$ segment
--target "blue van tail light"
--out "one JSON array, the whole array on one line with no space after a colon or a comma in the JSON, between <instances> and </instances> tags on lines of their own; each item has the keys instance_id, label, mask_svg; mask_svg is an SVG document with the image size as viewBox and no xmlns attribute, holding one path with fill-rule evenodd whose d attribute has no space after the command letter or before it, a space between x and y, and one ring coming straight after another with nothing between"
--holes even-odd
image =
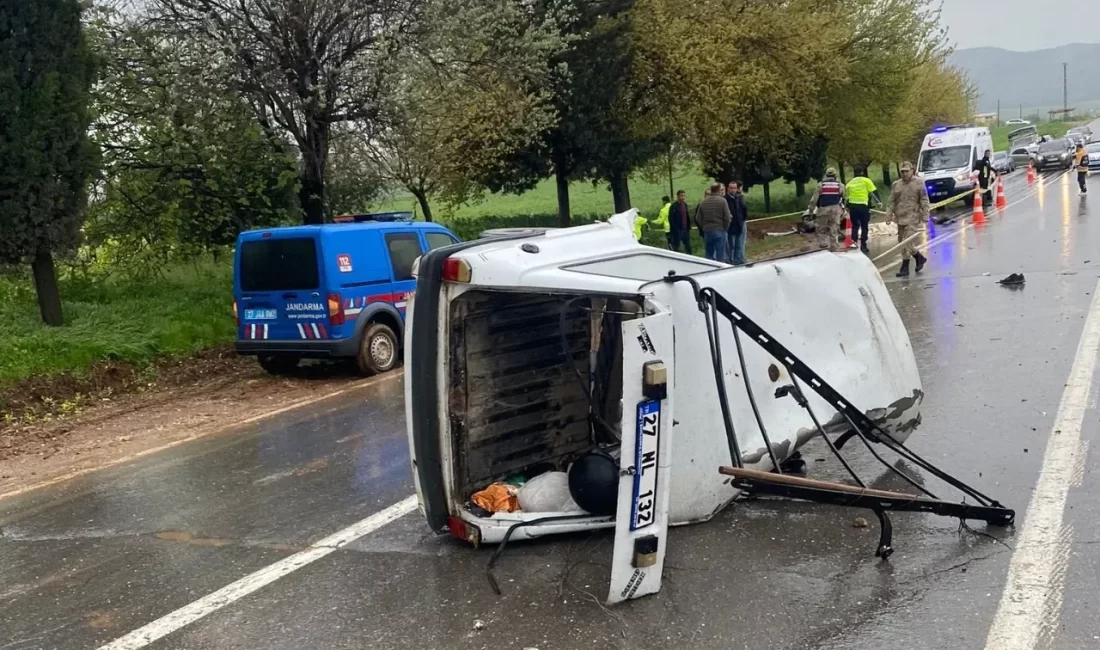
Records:
<instances>
[{"instance_id":1,"label":"blue van tail light","mask_svg":"<svg viewBox=\"0 0 1100 650\"><path fill-rule=\"evenodd\" d=\"M235 325L239 326L240 322L239 321L238 304L236 300L233 300L233 314Z\"/></svg>"},{"instance_id":2,"label":"blue van tail light","mask_svg":"<svg viewBox=\"0 0 1100 650\"><path fill-rule=\"evenodd\" d=\"M331 325L336 326L345 324L345 317L341 297L339 293L328 293L327 300L329 321Z\"/></svg>"}]
</instances>

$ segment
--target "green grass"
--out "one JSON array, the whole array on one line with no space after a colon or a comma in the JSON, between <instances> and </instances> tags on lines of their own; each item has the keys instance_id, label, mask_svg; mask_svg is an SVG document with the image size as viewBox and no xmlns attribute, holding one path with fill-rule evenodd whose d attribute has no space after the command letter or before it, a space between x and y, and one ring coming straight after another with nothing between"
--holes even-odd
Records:
<instances>
[{"instance_id":1,"label":"green grass","mask_svg":"<svg viewBox=\"0 0 1100 650\"><path fill-rule=\"evenodd\" d=\"M431 205L436 220L446 223L456 220L471 220L487 217L506 216L557 215L556 185L554 179L546 179L533 189L520 195L490 194L479 201L454 207L437 202ZM613 213L612 195L606 184L594 184L587 182L573 182L570 187L571 214L608 216ZM667 176L653 183L635 175L630 179L629 186L632 204L645 216L653 219L661 206L662 197L670 194ZM693 205L701 199L710 182L697 166L689 166L676 171L673 176L673 186L677 191L683 189L687 194L688 202ZM771 182L772 213L785 213L803 209L808 198L795 197L795 186L780 180ZM411 210L420 213L416 200L410 195L398 194L375 208L379 210ZM764 215L763 187L755 186L746 193L746 199L751 215ZM806 190L812 193L814 186L812 182Z\"/></svg>"},{"instance_id":2,"label":"green grass","mask_svg":"<svg viewBox=\"0 0 1100 650\"><path fill-rule=\"evenodd\" d=\"M1044 122L1036 125L1040 135L1050 135L1056 137L1061 137L1065 135L1068 129L1088 122L1085 120L1076 120L1078 121L1054 122ZM1023 127L1019 125L1010 125L993 127L991 131L995 151L1007 151L1009 146L1008 139L1008 134L1015 130Z\"/></svg>"},{"instance_id":3,"label":"green grass","mask_svg":"<svg viewBox=\"0 0 1100 650\"><path fill-rule=\"evenodd\" d=\"M190 353L232 341L236 335L232 315L231 266L225 261L219 264L186 265L172 268L160 279L147 281L125 280L88 280L75 277L63 278L60 285L65 321L65 327L49 328L41 324L32 283L24 277L0 277L0 322L5 324L0 333L0 385L33 376L46 376L69 372L82 376L98 361L117 360L144 366L160 356Z\"/></svg>"}]
</instances>

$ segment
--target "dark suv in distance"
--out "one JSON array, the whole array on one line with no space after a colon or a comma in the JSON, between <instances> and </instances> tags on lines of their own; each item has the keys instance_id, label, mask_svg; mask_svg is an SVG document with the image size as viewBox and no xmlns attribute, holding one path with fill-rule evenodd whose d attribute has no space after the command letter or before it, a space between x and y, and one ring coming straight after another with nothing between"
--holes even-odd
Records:
<instances>
[{"instance_id":1,"label":"dark suv in distance","mask_svg":"<svg viewBox=\"0 0 1100 650\"><path fill-rule=\"evenodd\" d=\"M1037 171L1044 171L1052 169L1068 169L1073 164L1072 147L1067 139L1054 139L1041 143L1035 156L1035 167Z\"/></svg>"}]
</instances>

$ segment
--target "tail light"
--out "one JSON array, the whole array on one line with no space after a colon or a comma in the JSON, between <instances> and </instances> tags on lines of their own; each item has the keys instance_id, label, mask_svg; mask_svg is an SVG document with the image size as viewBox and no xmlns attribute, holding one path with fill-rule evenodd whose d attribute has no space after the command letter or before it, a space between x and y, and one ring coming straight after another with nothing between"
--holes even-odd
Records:
<instances>
[{"instance_id":1,"label":"tail light","mask_svg":"<svg viewBox=\"0 0 1100 650\"><path fill-rule=\"evenodd\" d=\"M238 305L236 300L233 300L233 314L235 325L239 326Z\"/></svg>"},{"instance_id":2,"label":"tail light","mask_svg":"<svg viewBox=\"0 0 1100 650\"><path fill-rule=\"evenodd\" d=\"M451 257L445 260L442 273L444 281L453 282L469 283L472 278L472 270L469 263L465 259Z\"/></svg>"},{"instance_id":3,"label":"tail light","mask_svg":"<svg viewBox=\"0 0 1100 650\"><path fill-rule=\"evenodd\" d=\"M465 541L475 546L479 546L481 538L480 531L477 526L468 523L456 516L453 515L448 517L448 531L452 537Z\"/></svg>"},{"instance_id":4,"label":"tail light","mask_svg":"<svg viewBox=\"0 0 1100 650\"><path fill-rule=\"evenodd\" d=\"M345 321L345 316L343 311L341 295L337 293L329 293L327 297L328 315L330 324L334 326L344 325Z\"/></svg>"}]
</instances>

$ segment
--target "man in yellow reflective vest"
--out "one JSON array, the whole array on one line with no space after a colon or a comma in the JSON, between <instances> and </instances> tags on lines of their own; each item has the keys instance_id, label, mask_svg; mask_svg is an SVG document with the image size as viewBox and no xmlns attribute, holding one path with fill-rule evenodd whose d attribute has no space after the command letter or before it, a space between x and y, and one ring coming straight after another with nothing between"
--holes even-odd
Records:
<instances>
[{"instance_id":1,"label":"man in yellow reflective vest","mask_svg":"<svg viewBox=\"0 0 1100 650\"><path fill-rule=\"evenodd\" d=\"M860 248L864 253L868 253L868 233L870 217L870 202L873 197L878 205L882 205L876 193L877 189L873 181L867 177L867 170L865 166L855 169L855 176L846 185L847 203L851 225L851 238L854 243L859 242Z\"/></svg>"},{"instance_id":2,"label":"man in yellow reflective vest","mask_svg":"<svg viewBox=\"0 0 1100 650\"><path fill-rule=\"evenodd\" d=\"M669 237L670 232L669 215L671 204L671 200L667 195L662 198L662 207L659 212L657 219L652 222L652 226L664 234L669 247L671 250L672 243Z\"/></svg>"},{"instance_id":3,"label":"man in yellow reflective vest","mask_svg":"<svg viewBox=\"0 0 1100 650\"><path fill-rule=\"evenodd\" d=\"M1087 194L1087 179L1089 171L1089 156L1084 145L1080 143L1076 144L1075 161L1075 166L1078 176L1079 189L1081 194Z\"/></svg>"}]
</instances>

